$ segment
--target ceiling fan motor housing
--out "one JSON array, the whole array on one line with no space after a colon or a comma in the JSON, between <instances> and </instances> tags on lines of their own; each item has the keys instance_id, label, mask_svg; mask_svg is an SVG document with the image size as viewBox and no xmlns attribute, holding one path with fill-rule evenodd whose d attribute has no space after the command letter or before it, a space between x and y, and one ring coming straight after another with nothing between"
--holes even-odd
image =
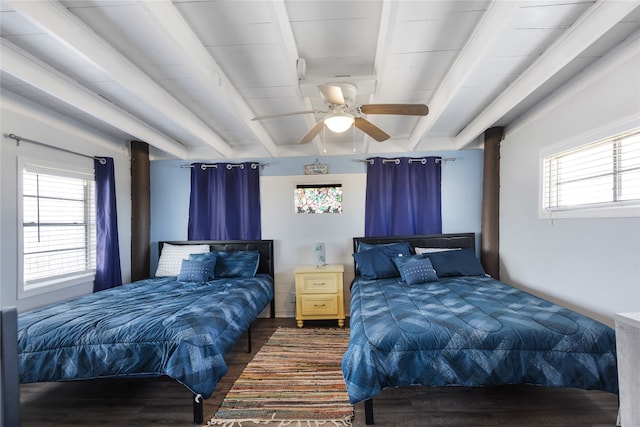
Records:
<instances>
[{"instance_id":1,"label":"ceiling fan motor housing","mask_svg":"<svg viewBox=\"0 0 640 427\"><path fill-rule=\"evenodd\" d=\"M357 87L350 83L344 83L333 83L330 85L339 87L341 89L344 100L347 107L349 107L355 103L357 94Z\"/></svg>"}]
</instances>

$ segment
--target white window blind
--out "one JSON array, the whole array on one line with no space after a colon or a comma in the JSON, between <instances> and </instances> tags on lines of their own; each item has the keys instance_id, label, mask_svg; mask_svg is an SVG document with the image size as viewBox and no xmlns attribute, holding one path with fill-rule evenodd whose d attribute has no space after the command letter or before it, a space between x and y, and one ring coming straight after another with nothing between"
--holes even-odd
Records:
<instances>
[{"instance_id":1,"label":"white window blind","mask_svg":"<svg viewBox=\"0 0 640 427\"><path fill-rule=\"evenodd\" d=\"M636 131L544 158L544 179L543 208L548 211L607 206L636 204L640 203L640 129Z\"/></svg>"},{"instance_id":2,"label":"white window blind","mask_svg":"<svg viewBox=\"0 0 640 427\"><path fill-rule=\"evenodd\" d=\"M94 177L79 173L25 165L22 178L23 242L23 273L24 291L43 286L52 281L93 272L95 268L95 249L96 243Z\"/></svg>"}]
</instances>

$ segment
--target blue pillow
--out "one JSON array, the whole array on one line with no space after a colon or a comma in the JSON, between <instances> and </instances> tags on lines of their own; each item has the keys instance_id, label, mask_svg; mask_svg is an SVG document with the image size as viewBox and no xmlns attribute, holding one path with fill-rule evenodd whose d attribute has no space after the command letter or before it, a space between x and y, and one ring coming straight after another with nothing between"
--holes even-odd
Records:
<instances>
[{"instance_id":1,"label":"blue pillow","mask_svg":"<svg viewBox=\"0 0 640 427\"><path fill-rule=\"evenodd\" d=\"M394 262L398 268L403 281L410 285L432 282L438 281L438 277L429 258L427 258L417 255L418 256L409 257L403 256L394 258Z\"/></svg>"},{"instance_id":2,"label":"blue pillow","mask_svg":"<svg viewBox=\"0 0 640 427\"><path fill-rule=\"evenodd\" d=\"M376 245L370 249L358 252L353 254L359 275L366 279L377 279L397 277L401 276L393 261L394 258L400 256L411 256L411 249L409 243L399 243L380 245Z\"/></svg>"},{"instance_id":3,"label":"blue pillow","mask_svg":"<svg viewBox=\"0 0 640 427\"><path fill-rule=\"evenodd\" d=\"M177 278L178 281L191 282L206 282L209 277L209 272L211 268L211 262L207 261L198 261L194 260L184 259L181 264L181 269Z\"/></svg>"},{"instance_id":4,"label":"blue pillow","mask_svg":"<svg viewBox=\"0 0 640 427\"><path fill-rule=\"evenodd\" d=\"M463 249L458 250L422 254L422 257L429 258L439 278L445 277L462 276L478 276L485 275L485 272L473 249Z\"/></svg>"},{"instance_id":5,"label":"blue pillow","mask_svg":"<svg viewBox=\"0 0 640 427\"><path fill-rule=\"evenodd\" d=\"M215 278L228 277L254 277L258 269L259 264L260 254L258 251L216 251L217 257L215 267Z\"/></svg>"},{"instance_id":6,"label":"blue pillow","mask_svg":"<svg viewBox=\"0 0 640 427\"><path fill-rule=\"evenodd\" d=\"M372 244L364 242L360 242L358 245L358 252L361 252L375 248L401 248L403 251L407 246L411 250L409 243L405 242L399 242L384 244Z\"/></svg>"},{"instance_id":7,"label":"blue pillow","mask_svg":"<svg viewBox=\"0 0 640 427\"><path fill-rule=\"evenodd\" d=\"M215 279L215 266L217 255L215 252L206 252L208 253L190 254L188 260L203 261L207 262L209 267L208 276L208 280Z\"/></svg>"},{"instance_id":8,"label":"blue pillow","mask_svg":"<svg viewBox=\"0 0 640 427\"><path fill-rule=\"evenodd\" d=\"M368 244L370 243L361 242L358 244L358 248L357 252L362 252L373 248L377 246L381 246L382 245Z\"/></svg>"}]
</instances>

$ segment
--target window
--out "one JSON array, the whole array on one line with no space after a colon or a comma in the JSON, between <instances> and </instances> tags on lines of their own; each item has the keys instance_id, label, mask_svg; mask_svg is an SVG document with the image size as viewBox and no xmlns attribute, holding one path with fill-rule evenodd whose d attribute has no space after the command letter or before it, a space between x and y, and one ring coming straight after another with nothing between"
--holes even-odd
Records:
<instances>
[{"instance_id":1,"label":"window","mask_svg":"<svg viewBox=\"0 0 640 427\"><path fill-rule=\"evenodd\" d=\"M24 164L22 170L22 237L21 241L22 253L22 291L27 292L53 286L60 287L74 284L74 279L84 278L95 273L96 257L96 241L94 179L92 174L58 170L46 167Z\"/></svg>"},{"instance_id":2,"label":"window","mask_svg":"<svg viewBox=\"0 0 640 427\"><path fill-rule=\"evenodd\" d=\"M295 194L295 209L296 213L306 213L310 214L321 213L342 213L342 184L302 184L296 185Z\"/></svg>"},{"instance_id":3,"label":"window","mask_svg":"<svg viewBox=\"0 0 640 427\"><path fill-rule=\"evenodd\" d=\"M640 206L640 129L632 132L543 158L543 171L544 187L542 197L542 208L548 213L555 211L633 206Z\"/></svg>"}]
</instances>

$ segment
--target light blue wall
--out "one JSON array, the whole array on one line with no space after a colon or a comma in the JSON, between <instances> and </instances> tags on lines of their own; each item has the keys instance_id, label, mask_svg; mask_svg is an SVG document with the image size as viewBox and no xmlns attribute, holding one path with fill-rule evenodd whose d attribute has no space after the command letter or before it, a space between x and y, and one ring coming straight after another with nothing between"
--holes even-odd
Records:
<instances>
[{"instance_id":1,"label":"light blue wall","mask_svg":"<svg viewBox=\"0 0 640 427\"><path fill-rule=\"evenodd\" d=\"M411 157L428 156L442 156L445 160L442 180L443 232L479 231L482 190L482 150L465 150L463 151L445 151L417 153ZM151 239L152 245L158 241L186 239L187 235L190 176L190 170L187 166L195 161L165 160L151 162ZM255 161L265 164L261 171L261 176L288 176L303 175L304 165L314 163L317 159L320 163L328 165L329 174L365 174L366 170L365 164L361 161L367 157L362 155L334 156L239 160L234 162ZM391 157L395 156L386 154L380 157ZM215 160L197 160L202 162ZM269 215L269 211L262 214Z\"/></svg>"},{"instance_id":2,"label":"light blue wall","mask_svg":"<svg viewBox=\"0 0 640 427\"><path fill-rule=\"evenodd\" d=\"M351 239L364 233L364 207L366 180L366 165L362 161L366 155L348 156L325 156L316 158L320 163L328 165L329 175L304 176L304 165L314 163L316 157L306 157L267 159L246 159L268 164L261 169L262 238L274 239L276 248L275 262L276 270L276 313L280 318L293 315L293 307L290 303L289 293L293 286L293 270L296 265L312 259L305 253L312 242L319 241L325 242L332 258L331 262L345 263L345 284L352 278ZM483 150L462 150L464 151L420 153L412 156L440 156L446 159L442 168L442 202L443 232L476 232L479 240L481 217ZM167 240L187 240L187 235L190 182L190 168L186 167L191 161L151 161L151 274L155 271L157 263L157 242ZM302 220L294 215L289 203L293 198L293 189L296 183L329 179L343 182L345 206L349 205L349 211L337 216L328 215ZM381 157L394 157L388 154Z\"/></svg>"}]
</instances>

